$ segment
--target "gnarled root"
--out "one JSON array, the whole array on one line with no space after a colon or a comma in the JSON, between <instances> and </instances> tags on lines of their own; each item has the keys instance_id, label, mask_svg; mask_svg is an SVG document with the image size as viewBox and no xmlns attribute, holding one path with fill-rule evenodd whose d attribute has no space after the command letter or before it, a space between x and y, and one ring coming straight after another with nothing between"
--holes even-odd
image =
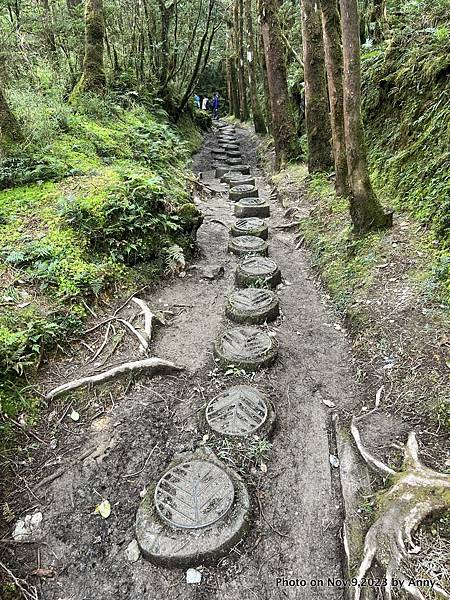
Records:
<instances>
[{"instance_id":1,"label":"gnarled root","mask_svg":"<svg viewBox=\"0 0 450 600\"><path fill-rule=\"evenodd\" d=\"M153 374L160 372L181 371L182 367L177 366L173 363L159 358L154 357L138 361L129 362L108 370L99 374L85 377L68 382L49 391L46 395L46 399L50 399L75 390L84 387L105 382L121 375L144 370Z\"/></svg>"},{"instance_id":2,"label":"gnarled root","mask_svg":"<svg viewBox=\"0 0 450 600\"><path fill-rule=\"evenodd\" d=\"M412 535L423 520L433 514L450 508L450 475L437 472L423 465L419 460L417 440L414 433L410 433L405 450L402 470L398 473L372 455L364 448L354 419L351 427L352 435L359 450L366 463L384 477L388 476L392 482L392 486L378 498L377 512L378 516L366 535L363 558L360 565L357 577L359 585L374 562L385 568L387 585L384 591L388 600L392 598L393 579L396 578L396 583L413 598L424 600L423 594L402 571L402 564L409 557L419 552L420 548L413 543ZM436 586L435 591L443 598L450 598L449 594ZM355 589L355 600L360 600L362 589L358 584Z\"/></svg>"}]
</instances>

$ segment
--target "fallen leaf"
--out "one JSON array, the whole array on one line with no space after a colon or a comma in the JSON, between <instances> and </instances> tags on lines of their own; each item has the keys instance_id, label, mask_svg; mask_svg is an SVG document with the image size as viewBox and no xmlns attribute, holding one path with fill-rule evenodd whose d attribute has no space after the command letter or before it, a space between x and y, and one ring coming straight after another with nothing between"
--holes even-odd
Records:
<instances>
[{"instance_id":1,"label":"fallen leaf","mask_svg":"<svg viewBox=\"0 0 450 600\"><path fill-rule=\"evenodd\" d=\"M110 516L111 512L111 506L108 500L105 499L104 498L100 504L96 506L95 511L97 513L105 519L106 519Z\"/></svg>"},{"instance_id":2,"label":"fallen leaf","mask_svg":"<svg viewBox=\"0 0 450 600\"><path fill-rule=\"evenodd\" d=\"M267 473L268 469L266 464L262 462L261 461L260 468L263 473Z\"/></svg>"},{"instance_id":3,"label":"fallen leaf","mask_svg":"<svg viewBox=\"0 0 450 600\"><path fill-rule=\"evenodd\" d=\"M376 393L375 406L377 408L379 407L381 399L381 396L384 390L384 386L381 386L377 391Z\"/></svg>"}]
</instances>

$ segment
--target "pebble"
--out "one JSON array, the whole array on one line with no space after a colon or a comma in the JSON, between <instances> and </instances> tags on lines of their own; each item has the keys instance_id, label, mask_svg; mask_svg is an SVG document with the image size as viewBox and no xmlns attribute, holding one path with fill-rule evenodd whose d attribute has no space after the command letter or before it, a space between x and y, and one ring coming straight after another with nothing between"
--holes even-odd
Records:
<instances>
[{"instance_id":1,"label":"pebble","mask_svg":"<svg viewBox=\"0 0 450 600\"><path fill-rule=\"evenodd\" d=\"M191 568L187 570L186 575L186 582L189 584L200 584L202 580L202 573L196 569L192 568Z\"/></svg>"}]
</instances>

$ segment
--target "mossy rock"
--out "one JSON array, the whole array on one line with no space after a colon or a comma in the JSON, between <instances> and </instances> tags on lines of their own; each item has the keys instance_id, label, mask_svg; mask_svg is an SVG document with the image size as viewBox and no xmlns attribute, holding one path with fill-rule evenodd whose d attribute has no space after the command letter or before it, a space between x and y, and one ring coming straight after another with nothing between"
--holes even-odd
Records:
<instances>
[{"instance_id":1,"label":"mossy rock","mask_svg":"<svg viewBox=\"0 0 450 600\"><path fill-rule=\"evenodd\" d=\"M280 315L279 299L275 293L268 289L260 289L253 287L239 289L234 291L228 296L225 309L226 315L229 319L236 323L241 324L256 325L273 321Z\"/></svg>"},{"instance_id":2,"label":"mossy rock","mask_svg":"<svg viewBox=\"0 0 450 600\"><path fill-rule=\"evenodd\" d=\"M260 287L274 288L282 282L281 272L275 261L269 258L261 256L247 256L240 261L237 267L235 275L235 281L237 286L242 288L253 287Z\"/></svg>"},{"instance_id":3,"label":"mossy rock","mask_svg":"<svg viewBox=\"0 0 450 600\"><path fill-rule=\"evenodd\" d=\"M247 236L231 237L228 246L228 251L238 256L255 255L261 255L266 256L268 253L268 243L259 237L245 235Z\"/></svg>"},{"instance_id":4,"label":"mossy rock","mask_svg":"<svg viewBox=\"0 0 450 600\"><path fill-rule=\"evenodd\" d=\"M258 198L259 196L259 192L257 188L253 185L249 185L240 184L230 189L229 194L229 200L236 202L244 198L249 198L253 197Z\"/></svg>"},{"instance_id":5,"label":"mossy rock","mask_svg":"<svg viewBox=\"0 0 450 600\"><path fill-rule=\"evenodd\" d=\"M233 237L244 236L256 236L261 238L267 241L268 235L268 228L265 222L261 219L254 217L250 218L238 219L232 226L230 232Z\"/></svg>"}]
</instances>

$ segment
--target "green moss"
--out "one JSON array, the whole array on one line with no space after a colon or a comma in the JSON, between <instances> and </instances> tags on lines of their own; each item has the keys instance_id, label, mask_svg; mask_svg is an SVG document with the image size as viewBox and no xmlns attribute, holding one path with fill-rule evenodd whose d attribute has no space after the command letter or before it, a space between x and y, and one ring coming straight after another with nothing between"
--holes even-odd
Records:
<instances>
[{"instance_id":1,"label":"green moss","mask_svg":"<svg viewBox=\"0 0 450 600\"><path fill-rule=\"evenodd\" d=\"M378 192L388 204L399 210L407 210L432 231L443 248L450 248L450 155L448 148L450 113L450 90L448 84L448 71L450 67L450 38L446 33L450 25L441 5L434 1L428 2L427 14L435 26L428 28L417 28L413 9L404 14L402 25L393 29L392 38L388 43L370 52L363 60L363 95L368 146L374 186Z\"/></svg>"}]
</instances>

